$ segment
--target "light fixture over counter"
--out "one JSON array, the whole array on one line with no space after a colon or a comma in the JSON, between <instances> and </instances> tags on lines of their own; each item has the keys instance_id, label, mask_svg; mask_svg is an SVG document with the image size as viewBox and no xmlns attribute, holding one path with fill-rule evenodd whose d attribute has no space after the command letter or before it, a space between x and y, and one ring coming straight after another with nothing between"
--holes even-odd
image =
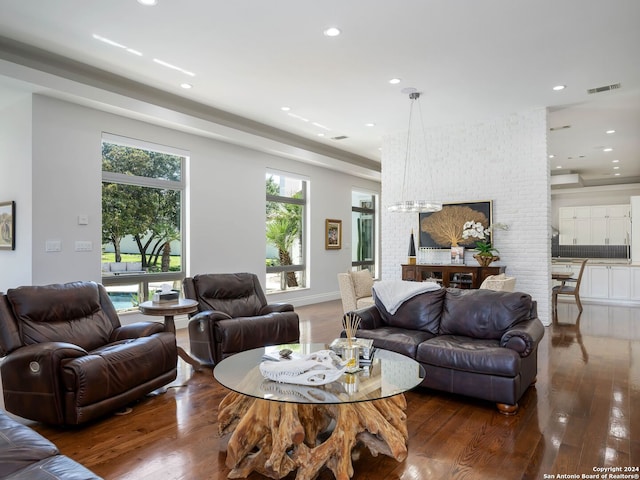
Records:
<instances>
[{"instance_id":1,"label":"light fixture over counter","mask_svg":"<svg viewBox=\"0 0 640 480\"><path fill-rule=\"evenodd\" d=\"M404 161L404 169L401 194L401 200L388 206L388 211L404 213L413 212L436 212L442 210L442 203L431 200L406 200L405 193L406 183L409 166L411 150L413 109L421 94L413 89L406 89L402 92L408 91L411 102L409 117L409 125L407 137L405 160ZM420 121L424 139L424 125L420 109ZM426 137L425 139L425 148L426 146ZM430 178L431 180L431 173L429 173Z\"/></svg>"}]
</instances>

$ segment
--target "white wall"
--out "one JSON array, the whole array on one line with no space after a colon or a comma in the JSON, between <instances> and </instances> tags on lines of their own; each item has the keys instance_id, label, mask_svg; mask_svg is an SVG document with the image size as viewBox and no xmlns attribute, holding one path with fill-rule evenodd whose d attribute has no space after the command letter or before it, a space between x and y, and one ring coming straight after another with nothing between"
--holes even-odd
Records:
<instances>
[{"instance_id":1,"label":"white wall","mask_svg":"<svg viewBox=\"0 0 640 480\"><path fill-rule=\"evenodd\" d=\"M31 209L32 211L31 162L31 94L23 92L11 92L5 91L2 96L0 103L0 202L16 201L16 229L15 233L16 245L15 250L0 250L0 292L19 284L30 284L32 279L31 239L32 235Z\"/></svg>"},{"instance_id":2,"label":"white wall","mask_svg":"<svg viewBox=\"0 0 640 480\"><path fill-rule=\"evenodd\" d=\"M244 271L255 272L264 282L265 262L265 170L272 168L307 176L311 182L310 239L311 248L309 290L274 295L273 300L302 304L338 298L337 273L349 269L352 256L348 247L337 251L324 251L324 218L342 219L345 233L351 230L351 188L356 187L379 192L380 184L318 167L95 110L35 94L33 98L33 182L26 176L16 188L33 188L33 279L29 279L12 274L2 280L10 287L28 283L41 284L79 280L100 280L101 204L101 134L106 132L190 151L188 198L190 221L187 230L187 267L189 273ZM93 241L93 252L74 252L74 243L78 240ZM45 253L47 239L62 241L62 252ZM78 225L77 215L89 215L89 225ZM29 155L23 152L22 156L28 163ZM6 160L0 159L2 169Z\"/></svg>"},{"instance_id":3,"label":"white wall","mask_svg":"<svg viewBox=\"0 0 640 480\"><path fill-rule=\"evenodd\" d=\"M448 203L493 200L493 221L509 224L510 231L499 231L494 235L493 242L500 251L501 263L507 265L507 273L517 277L517 290L529 293L538 303L539 318L547 325L550 321L550 202L549 169L546 147L546 110L535 109L476 125L443 126L426 131L426 146L416 141L409 159L410 167L406 188L406 199L432 199ZM406 132L385 138L383 147L382 180L382 246L383 252L382 279L399 279L401 275L401 264L406 262L408 242L411 229L419 233L418 214L387 213L385 206L400 199L401 194L406 141ZM472 257L467 256L466 263L476 263Z\"/></svg>"}]
</instances>

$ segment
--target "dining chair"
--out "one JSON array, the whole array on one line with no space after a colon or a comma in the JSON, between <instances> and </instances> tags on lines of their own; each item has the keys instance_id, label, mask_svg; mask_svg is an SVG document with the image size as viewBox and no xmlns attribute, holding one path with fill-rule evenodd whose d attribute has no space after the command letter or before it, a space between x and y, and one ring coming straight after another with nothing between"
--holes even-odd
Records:
<instances>
[{"instance_id":1,"label":"dining chair","mask_svg":"<svg viewBox=\"0 0 640 480\"><path fill-rule=\"evenodd\" d=\"M581 266L579 272L576 278L563 279L561 284L552 288L552 302L553 310L557 311L557 303L558 295L570 295L574 296L578 309L581 313L583 310L579 294L580 286L586 263L587 263L588 259L582 259ZM567 285L568 282L572 285Z\"/></svg>"}]
</instances>

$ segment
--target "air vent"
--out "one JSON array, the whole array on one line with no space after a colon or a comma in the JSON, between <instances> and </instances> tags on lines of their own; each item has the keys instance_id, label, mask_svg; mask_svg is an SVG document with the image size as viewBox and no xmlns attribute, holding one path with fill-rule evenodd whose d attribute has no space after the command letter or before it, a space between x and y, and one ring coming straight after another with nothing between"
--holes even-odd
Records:
<instances>
[{"instance_id":1,"label":"air vent","mask_svg":"<svg viewBox=\"0 0 640 480\"><path fill-rule=\"evenodd\" d=\"M619 89L621 86L620 82L615 84L613 84L605 86L589 89L587 90L588 94L592 94L604 92L616 89Z\"/></svg>"},{"instance_id":2,"label":"air vent","mask_svg":"<svg viewBox=\"0 0 640 480\"><path fill-rule=\"evenodd\" d=\"M552 127L551 126L550 131L556 131L564 129L568 129L571 128L571 125L563 125L565 126Z\"/></svg>"},{"instance_id":3,"label":"air vent","mask_svg":"<svg viewBox=\"0 0 640 480\"><path fill-rule=\"evenodd\" d=\"M343 140L349 138L346 136L343 135L339 136L331 137L332 140Z\"/></svg>"}]
</instances>

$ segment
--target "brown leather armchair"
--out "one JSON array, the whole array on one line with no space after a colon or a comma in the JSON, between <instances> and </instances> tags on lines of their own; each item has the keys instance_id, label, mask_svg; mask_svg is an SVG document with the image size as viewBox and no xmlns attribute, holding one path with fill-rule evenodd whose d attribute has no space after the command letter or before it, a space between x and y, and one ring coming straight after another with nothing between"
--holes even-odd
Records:
<instances>
[{"instance_id":1,"label":"brown leather armchair","mask_svg":"<svg viewBox=\"0 0 640 480\"><path fill-rule=\"evenodd\" d=\"M42 286L27 286L11 289L0 297L0 355L5 357L0 366L6 410L22 417L54 425L75 425L87 422L116 410L175 379L177 374L177 355L175 334L165 332L162 323L146 321L122 326L104 287L93 282L74 282Z\"/></svg>"},{"instance_id":2,"label":"brown leather armchair","mask_svg":"<svg viewBox=\"0 0 640 480\"><path fill-rule=\"evenodd\" d=\"M189 332L191 354L204 364L212 365L235 353L263 346L299 342L299 319L291 304L268 304L264 293L256 275L251 273L235 273L233 274L203 274L185 278L183 284L185 297L199 301L199 313L192 316L188 326Z\"/></svg>"}]
</instances>

